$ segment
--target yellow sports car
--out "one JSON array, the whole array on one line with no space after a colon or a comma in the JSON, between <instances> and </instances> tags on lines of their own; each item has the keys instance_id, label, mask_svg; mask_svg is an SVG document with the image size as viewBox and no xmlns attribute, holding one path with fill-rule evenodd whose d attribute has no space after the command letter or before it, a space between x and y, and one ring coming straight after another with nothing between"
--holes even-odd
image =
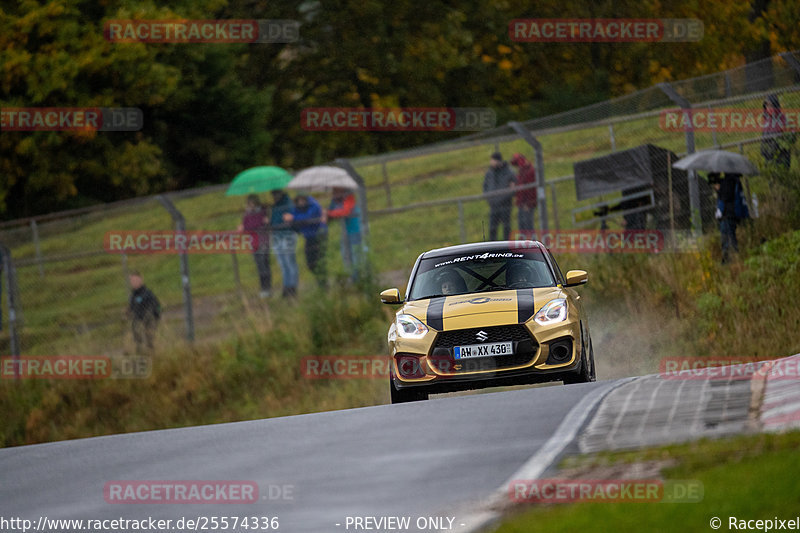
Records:
<instances>
[{"instance_id":1,"label":"yellow sports car","mask_svg":"<svg viewBox=\"0 0 800 533\"><path fill-rule=\"evenodd\" d=\"M412 271L404 299L397 288L383 290L380 300L387 304L402 304L389 330L388 341L392 359L390 382L392 403L425 400L429 394L498 386L557 381L568 383L595 381L595 364L590 334L580 295L572 288L587 282L588 274L581 270L571 270L564 276L549 250L538 241L498 241L462 245L432 250L419 256Z\"/></svg>"}]
</instances>

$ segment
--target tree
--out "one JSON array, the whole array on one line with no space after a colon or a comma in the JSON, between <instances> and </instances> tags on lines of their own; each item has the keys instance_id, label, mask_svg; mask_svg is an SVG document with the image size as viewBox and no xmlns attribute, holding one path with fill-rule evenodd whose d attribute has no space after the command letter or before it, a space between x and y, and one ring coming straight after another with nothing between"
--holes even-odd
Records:
<instances>
[{"instance_id":1,"label":"tree","mask_svg":"<svg viewBox=\"0 0 800 533\"><path fill-rule=\"evenodd\" d=\"M54 0L41 4L29 0L0 12L0 42L3 66L0 81L0 106L7 107L139 107L144 115L144 128L138 132L63 131L59 132L4 132L0 138L0 170L5 178L0 184L0 212L5 219L102 201L108 201L228 178L253 160L253 154L270 139L266 129L269 93L242 84L236 71L244 45L211 45L128 43L108 42L103 35L103 23L112 19L157 19L202 18L217 9L219 2L205 0L173 6L178 12L145 4L104 6L91 1L73 2Z\"/></svg>"}]
</instances>

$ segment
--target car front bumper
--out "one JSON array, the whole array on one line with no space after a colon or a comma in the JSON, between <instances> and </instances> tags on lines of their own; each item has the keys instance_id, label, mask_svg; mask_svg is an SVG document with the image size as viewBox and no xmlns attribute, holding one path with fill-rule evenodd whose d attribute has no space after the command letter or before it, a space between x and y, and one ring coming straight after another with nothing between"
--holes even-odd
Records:
<instances>
[{"instance_id":1,"label":"car front bumper","mask_svg":"<svg viewBox=\"0 0 800 533\"><path fill-rule=\"evenodd\" d=\"M447 392L497 386L537 383L560 380L565 373L576 371L580 364L582 340L582 329L578 316L572 315L562 322L547 326L542 326L531 320L523 324L511 324L501 327L510 328L519 328L527 334L527 339L517 332L513 354L494 357L483 357L461 360L454 360L449 344L442 346L441 340L445 337L460 338L451 334L465 333L481 329L477 327L467 330L431 332L422 339L409 340L398 338L391 344L393 360L391 370L391 378L397 390L411 388L435 392ZM498 333L501 339L513 333ZM482 329L491 332L491 327Z\"/></svg>"}]
</instances>

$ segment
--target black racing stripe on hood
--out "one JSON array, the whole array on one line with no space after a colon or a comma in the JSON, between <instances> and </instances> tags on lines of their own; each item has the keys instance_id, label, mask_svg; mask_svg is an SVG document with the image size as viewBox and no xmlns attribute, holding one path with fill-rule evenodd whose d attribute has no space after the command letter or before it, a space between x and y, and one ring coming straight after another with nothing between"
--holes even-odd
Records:
<instances>
[{"instance_id":1,"label":"black racing stripe on hood","mask_svg":"<svg viewBox=\"0 0 800 533\"><path fill-rule=\"evenodd\" d=\"M444 329L443 324L443 314L446 297L438 297L430 300L427 310L426 320L429 327L441 331Z\"/></svg>"},{"instance_id":2,"label":"black racing stripe on hood","mask_svg":"<svg viewBox=\"0 0 800 533\"><path fill-rule=\"evenodd\" d=\"M524 323L532 317L535 311L534 296L533 289L517 289L518 323Z\"/></svg>"}]
</instances>

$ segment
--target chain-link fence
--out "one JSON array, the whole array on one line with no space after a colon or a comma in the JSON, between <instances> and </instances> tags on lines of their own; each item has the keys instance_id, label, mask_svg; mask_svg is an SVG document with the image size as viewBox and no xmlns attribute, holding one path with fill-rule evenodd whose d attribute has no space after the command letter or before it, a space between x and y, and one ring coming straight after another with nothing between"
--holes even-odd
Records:
<instances>
[{"instance_id":1,"label":"chain-link fence","mask_svg":"<svg viewBox=\"0 0 800 533\"><path fill-rule=\"evenodd\" d=\"M665 111L689 108L693 111L715 111L730 114L738 110L755 117L761 116L764 99L774 94L785 109L797 107L800 78L800 65L794 55L788 53L715 74L652 87L615 99L562 113L522 122L524 129L541 143L545 164L539 178L545 189L539 196L538 210L546 215L546 227L557 229L627 223L642 224L634 209L646 212L647 226L666 230L673 225L681 230L709 223L714 211L708 212L710 189L705 181L692 180L692 174L670 171L669 162L694 151L711 148L734 149L759 162L763 132L761 127L724 127L720 124L684 131L665 122ZM470 196L480 193L483 174L488 166L490 153L498 150L507 156L519 152L533 161L536 153L513 125L509 124L461 138L456 141L351 160L367 179L371 207L377 214L394 214L402 202L407 210L416 203L414 198L453 200L447 219L460 221L445 240L478 240L487 221L486 205ZM640 161L639 166L648 168L651 183L633 179L627 188L621 184L593 196L579 195L575 184L592 180L585 173L595 162L585 163L583 175L576 180L574 165L631 150L630 159L636 159L636 148L651 145L662 149L658 157L650 150L649 161ZM691 182L697 183L697 191L692 191ZM619 167L620 158L610 157ZM418 209L429 209L424 201ZM692 220L693 209L699 218Z\"/></svg>"},{"instance_id":2,"label":"chain-link fence","mask_svg":"<svg viewBox=\"0 0 800 533\"><path fill-rule=\"evenodd\" d=\"M751 125L727 126L705 123L688 131L679 120L712 110L721 115L761 115L763 102L776 99L785 111L800 108L800 65L794 55L785 54L716 74L652 87L626 96L560 114L510 124L450 141L407 150L337 162L358 175L365 185L361 204L369 224L368 252L374 269L388 282L403 284L416 255L430 248L486 239L489 231L489 211L482 185L492 152L500 151L507 161L518 152L536 169L538 184L530 186L537 203L533 225L539 230L602 228L695 229L713 223L714 196L706 181L670 165L687 152L716 147L738 151L760 166L770 157L768 140L788 138L779 131ZM278 310L287 303L279 298L260 299L258 273L250 254L111 254L103 247L108 232L175 230L181 216L188 231L231 231L242 221L243 197L224 197L224 185L84 209L0 224L0 252L4 252L1 351L31 354L114 354L133 350L129 320L123 315L129 298L128 273L137 269L161 301L164 312L156 344L164 347L187 338L203 341L227 336L251 309ZM337 222L331 222L327 250L331 283L346 283L349 274L339 255L342 232ZM316 283L303 258L301 238L296 259L300 268L300 291L311 290ZM768 187L761 177L745 180L747 199ZM279 286L280 272L274 253L270 261L274 287ZM323 194L317 198L326 207L331 199ZM515 215L511 228L520 227Z\"/></svg>"}]
</instances>

